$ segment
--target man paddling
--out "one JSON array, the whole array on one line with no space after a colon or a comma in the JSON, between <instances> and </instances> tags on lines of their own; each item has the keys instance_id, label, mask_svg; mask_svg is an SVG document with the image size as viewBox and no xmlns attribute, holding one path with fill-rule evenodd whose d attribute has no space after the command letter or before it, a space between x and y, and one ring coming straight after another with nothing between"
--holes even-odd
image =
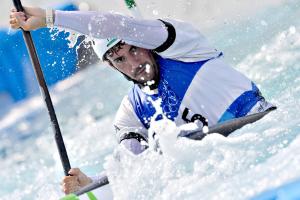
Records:
<instances>
[{"instance_id":1,"label":"man paddling","mask_svg":"<svg viewBox=\"0 0 300 200\"><path fill-rule=\"evenodd\" d=\"M124 97L116 116L115 125L119 142L135 154L143 152L146 147L143 143L147 143L150 124L151 119L157 111L152 102L161 99L160 107L164 116L173 121L179 126L187 123L194 122L200 127L213 125L228 120L267 110L274 106L265 100L254 83L239 72L229 66L224 60L221 52L212 47L200 32L190 24L174 20L141 20L117 14L98 12L70 12L46 10L39 8L25 8L26 14L12 10L10 22L12 29L21 27L26 30L31 30L47 26L50 27L55 26L60 28L69 29L91 36L95 38L95 50L99 57L113 68L123 74L126 78L134 83L130 93ZM78 169L71 169L71 177L65 177L63 182L65 193L73 192L93 180L86 176Z\"/></svg>"}]
</instances>

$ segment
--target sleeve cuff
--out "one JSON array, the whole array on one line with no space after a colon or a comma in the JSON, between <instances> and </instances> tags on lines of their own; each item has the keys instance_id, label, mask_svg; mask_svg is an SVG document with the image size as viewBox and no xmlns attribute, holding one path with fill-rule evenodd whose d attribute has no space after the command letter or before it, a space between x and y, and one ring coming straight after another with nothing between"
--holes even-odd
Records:
<instances>
[{"instance_id":1,"label":"sleeve cuff","mask_svg":"<svg viewBox=\"0 0 300 200\"><path fill-rule=\"evenodd\" d=\"M159 19L163 24L164 22L164 26L165 25L168 32L168 36L166 41L161 45L155 49L154 50L155 52L160 53L168 49L174 42L176 38L176 31L174 27L171 23L164 21L160 19Z\"/></svg>"}]
</instances>

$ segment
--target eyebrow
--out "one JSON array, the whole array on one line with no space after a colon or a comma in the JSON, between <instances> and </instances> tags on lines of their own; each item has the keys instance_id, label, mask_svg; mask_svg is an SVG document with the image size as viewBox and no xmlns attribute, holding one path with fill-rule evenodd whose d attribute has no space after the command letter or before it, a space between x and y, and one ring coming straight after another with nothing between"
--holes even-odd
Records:
<instances>
[{"instance_id":1,"label":"eyebrow","mask_svg":"<svg viewBox=\"0 0 300 200\"><path fill-rule=\"evenodd\" d=\"M128 50L129 53L133 48L138 48L135 46L131 46ZM118 58L113 59L114 62L121 58L121 57L125 57L121 55L121 56L116 57ZM118 55L118 52L112 52L111 58L114 54L117 55Z\"/></svg>"}]
</instances>

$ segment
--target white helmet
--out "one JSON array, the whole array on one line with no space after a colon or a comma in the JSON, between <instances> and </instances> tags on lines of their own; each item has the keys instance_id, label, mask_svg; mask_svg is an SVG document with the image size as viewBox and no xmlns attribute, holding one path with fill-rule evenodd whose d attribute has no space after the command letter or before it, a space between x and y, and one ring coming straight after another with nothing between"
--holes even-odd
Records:
<instances>
[{"instance_id":1,"label":"white helmet","mask_svg":"<svg viewBox=\"0 0 300 200\"><path fill-rule=\"evenodd\" d=\"M95 43L93 47L95 52L100 59L103 60L103 56L104 56L106 52L122 40L115 38L109 38L107 39L95 39L94 41Z\"/></svg>"}]
</instances>

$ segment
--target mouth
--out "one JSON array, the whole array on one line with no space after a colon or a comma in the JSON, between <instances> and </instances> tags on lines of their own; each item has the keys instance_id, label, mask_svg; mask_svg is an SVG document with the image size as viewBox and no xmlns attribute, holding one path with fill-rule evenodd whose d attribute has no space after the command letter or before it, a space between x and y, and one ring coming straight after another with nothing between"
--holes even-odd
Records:
<instances>
[{"instance_id":1,"label":"mouth","mask_svg":"<svg viewBox=\"0 0 300 200\"><path fill-rule=\"evenodd\" d=\"M150 63L146 62L145 62L135 69L136 70L135 73L135 80L136 80L141 83L144 83L148 81L153 78L152 75L152 69L153 71L152 67L153 67Z\"/></svg>"}]
</instances>

